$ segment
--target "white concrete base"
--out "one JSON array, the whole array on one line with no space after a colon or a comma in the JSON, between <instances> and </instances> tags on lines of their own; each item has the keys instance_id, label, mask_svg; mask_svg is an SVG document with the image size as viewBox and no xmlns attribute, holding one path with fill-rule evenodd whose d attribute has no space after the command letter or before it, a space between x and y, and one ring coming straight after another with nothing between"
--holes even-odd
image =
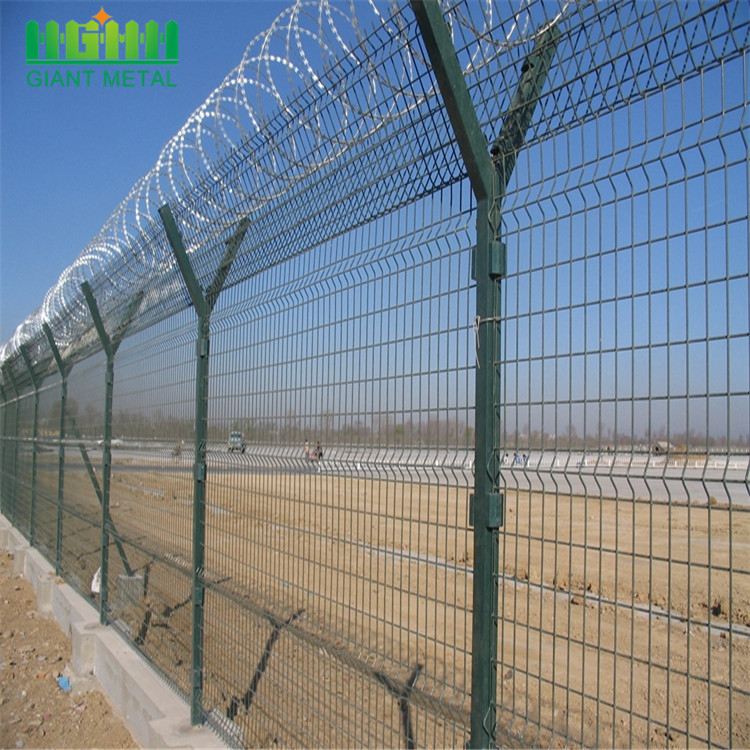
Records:
<instances>
[{"instance_id":1,"label":"white concrete base","mask_svg":"<svg viewBox=\"0 0 750 750\"><path fill-rule=\"evenodd\" d=\"M0 548L14 554L14 571L28 579L36 591L39 612L55 619L71 640L73 656L69 669L72 686L89 684L92 675L96 678L97 686L118 709L135 740L144 748L226 748L226 744L207 726L195 728L191 726L189 706L156 673L137 652L109 627L101 626L97 609L70 586L55 576L53 568L37 550L31 548L23 535L0 514Z\"/></svg>"}]
</instances>

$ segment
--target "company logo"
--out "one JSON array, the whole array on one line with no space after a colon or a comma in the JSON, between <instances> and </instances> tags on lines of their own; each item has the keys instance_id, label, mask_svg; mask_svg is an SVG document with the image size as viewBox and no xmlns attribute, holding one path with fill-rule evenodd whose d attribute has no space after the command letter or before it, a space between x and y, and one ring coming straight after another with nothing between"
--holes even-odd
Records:
<instances>
[{"instance_id":1,"label":"company logo","mask_svg":"<svg viewBox=\"0 0 750 750\"><path fill-rule=\"evenodd\" d=\"M42 31L37 21L29 21L26 25L26 63L32 65L118 65L169 65L178 63L178 24L173 21L167 22L161 32L158 22L151 20L147 21L142 30L137 22L132 20L124 24L124 33L120 34L120 25L102 9L84 24L71 20L67 22L62 34L58 21L49 20Z\"/></svg>"}]
</instances>

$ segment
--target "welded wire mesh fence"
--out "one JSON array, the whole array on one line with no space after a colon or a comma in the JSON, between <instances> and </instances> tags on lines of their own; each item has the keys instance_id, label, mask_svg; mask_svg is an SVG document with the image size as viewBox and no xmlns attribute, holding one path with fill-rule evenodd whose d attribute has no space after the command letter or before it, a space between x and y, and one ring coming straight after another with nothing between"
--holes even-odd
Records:
<instances>
[{"instance_id":1,"label":"welded wire mesh fence","mask_svg":"<svg viewBox=\"0 0 750 750\"><path fill-rule=\"evenodd\" d=\"M103 615L190 700L195 721L207 719L236 745L457 746L466 744L743 745L750 744L750 298L747 153L748 11L746 3L496 3L460 2L417 24L419 2L356 23L325 1L320 14L295 5L195 115L2 352L1 508L72 584L98 601ZM281 59L270 43L283 37L302 81L283 95L266 77L266 64ZM470 106L456 106L435 71L456 58ZM490 176L490 195L459 129L476 121ZM260 117L253 89L276 93ZM302 45L316 36L322 42L316 56Z\"/></svg>"}]
</instances>

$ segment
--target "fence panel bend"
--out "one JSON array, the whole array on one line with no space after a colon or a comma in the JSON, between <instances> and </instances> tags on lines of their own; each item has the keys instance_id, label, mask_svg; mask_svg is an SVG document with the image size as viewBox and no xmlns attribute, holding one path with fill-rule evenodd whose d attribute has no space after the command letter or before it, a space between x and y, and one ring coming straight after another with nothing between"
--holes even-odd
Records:
<instances>
[{"instance_id":1,"label":"fence panel bend","mask_svg":"<svg viewBox=\"0 0 750 750\"><path fill-rule=\"evenodd\" d=\"M746 2L413 1L391 6L322 0L316 9L296 3L250 45L242 61L195 112L14 337L0 349L0 508L70 583L99 602L102 620L120 631L190 703L193 723L210 722L231 745L360 746L750 745L750 199L748 195L748 15Z\"/></svg>"}]
</instances>

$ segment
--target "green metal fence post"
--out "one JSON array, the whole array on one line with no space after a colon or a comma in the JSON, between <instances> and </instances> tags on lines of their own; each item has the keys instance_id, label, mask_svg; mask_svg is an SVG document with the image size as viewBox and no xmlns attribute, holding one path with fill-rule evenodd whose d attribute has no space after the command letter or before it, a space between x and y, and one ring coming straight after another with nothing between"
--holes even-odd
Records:
<instances>
[{"instance_id":1,"label":"green metal fence post","mask_svg":"<svg viewBox=\"0 0 750 750\"><path fill-rule=\"evenodd\" d=\"M169 206L165 204L158 210L179 268L198 316L198 327L196 349L195 434L193 522L193 582L192 625L193 631L191 685L191 722L194 726L203 722L203 668L204 584L203 575L205 564L205 500L207 473L206 450L208 417L210 317L248 227L248 221L242 220L237 230L227 242L226 249L214 278L204 294L192 268L179 229Z\"/></svg>"},{"instance_id":2,"label":"green metal fence post","mask_svg":"<svg viewBox=\"0 0 750 750\"><path fill-rule=\"evenodd\" d=\"M494 185L493 171L487 142L481 130L448 30L437 2L411 2L465 163L477 202L477 242L475 251L477 355L476 377L474 486L470 514L474 532L472 653L470 747L490 747L494 743L497 645L496 619L497 585L493 578L498 556L498 528L502 522L502 499L496 486L498 477L496 447L496 344L499 334L497 316L500 295L497 274L492 273L492 252L500 252L489 224Z\"/></svg>"},{"instance_id":3,"label":"green metal fence post","mask_svg":"<svg viewBox=\"0 0 750 750\"><path fill-rule=\"evenodd\" d=\"M34 390L34 408L32 434L33 443L32 448L31 494L29 541L32 548L35 544L35 527L36 493L38 424L39 397L39 390L41 382L37 377L34 371L32 363L25 345L21 345L20 351L29 374Z\"/></svg>"},{"instance_id":4,"label":"green metal fence post","mask_svg":"<svg viewBox=\"0 0 750 750\"><path fill-rule=\"evenodd\" d=\"M208 399L209 318L203 293L190 265L180 234L169 207L165 205L159 211L169 240L198 317L198 332L196 356L195 426L193 522L193 569L191 704L191 723L195 726L203 722L202 702L203 652L203 610L204 586L202 577L205 555L205 493L206 471L206 442Z\"/></svg>"},{"instance_id":5,"label":"green metal fence post","mask_svg":"<svg viewBox=\"0 0 750 750\"><path fill-rule=\"evenodd\" d=\"M5 481L6 471L5 452L6 434L7 412L7 399L5 389L0 382L0 398L2 398L2 433L0 433L0 513L4 514L5 508Z\"/></svg>"},{"instance_id":6,"label":"green metal fence post","mask_svg":"<svg viewBox=\"0 0 750 750\"><path fill-rule=\"evenodd\" d=\"M497 625L499 528L503 525L504 511L499 462L500 412L500 280L505 273L505 247L499 238L502 199L515 164L517 151L522 145L551 62L559 32L554 25L538 36L534 49L522 68L522 75L500 135L492 147L492 159L488 152L488 143L481 129L448 28L437 0L410 0L477 202L477 242L474 263L476 286L476 375L474 491L470 501L470 517L474 530L472 661L471 747L490 747L495 743L497 679Z\"/></svg>"},{"instance_id":7,"label":"green metal fence post","mask_svg":"<svg viewBox=\"0 0 750 750\"><path fill-rule=\"evenodd\" d=\"M12 466L9 473L11 480L11 522L14 527L16 524L16 510L18 495L18 443L19 439L18 430L18 420L20 401L20 391L10 366L6 366L4 370L9 381L12 386L15 393L14 409L13 430Z\"/></svg>"},{"instance_id":8,"label":"green metal fence post","mask_svg":"<svg viewBox=\"0 0 750 750\"><path fill-rule=\"evenodd\" d=\"M65 365L48 324L44 323L43 328L61 377L60 416L58 461L58 486L57 509L56 538L55 563L56 574L61 575L62 534L63 530L63 502L64 480L65 452L66 421L67 401L67 379L71 368Z\"/></svg>"},{"instance_id":9,"label":"green metal fence post","mask_svg":"<svg viewBox=\"0 0 750 750\"><path fill-rule=\"evenodd\" d=\"M12 430L9 426L10 411L12 398L10 394L12 383L4 367L3 369L3 381L5 384L4 396L6 400L5 405L4 439L2 448L3 460L3 481L2 486L3 498L2 498L4 513L13 523L14 495L12 487L12 471L9 460Z\"/></svg>"},{"instance_id":10,"label":"green metal fence post","mask_svg":"<svg viewBox=\"0 0 750 750\"><path fill-rule=\"evenodd\" d=\"M117 330L111 337L107 334L95 299L88 282L83 282L81 286L107 359L105 378L105 422L104 427L102 485L98 482L74 418L70 416L70 427L78 442L78 446L87 471L102 509L101 522L101 567L100 622L106 624L106 613L108 601L109 536L116 531L109 509L109 501L111 481L111 431L114 376L114 358L144 294L142 292L135 296ZM67 374L70 370L65 368L50 331L47 336L59 369L63 375L64 399L67 393ZM133 572L121 542L116 536L115 543L127 575L132 576ZM60 483L60 497L62 497L62 487Z\"/></svg>"},{"instance_id":11,"label":"green metal fence post","mask_svg":"<svg viewBox=\"0 0 750 750\"><path fill-rule=\"evenodd\" d=\"M82 282L81 287L106 356L105 391L104 425L102 467L101 502L101 561L100 624L107 624L107 614L109 579L108 575L109 549L109 505L111 466L112 407L114 379L114 360L115 350L104 326L95 298L88 282Z\"/></svg>"}]
</instances>

